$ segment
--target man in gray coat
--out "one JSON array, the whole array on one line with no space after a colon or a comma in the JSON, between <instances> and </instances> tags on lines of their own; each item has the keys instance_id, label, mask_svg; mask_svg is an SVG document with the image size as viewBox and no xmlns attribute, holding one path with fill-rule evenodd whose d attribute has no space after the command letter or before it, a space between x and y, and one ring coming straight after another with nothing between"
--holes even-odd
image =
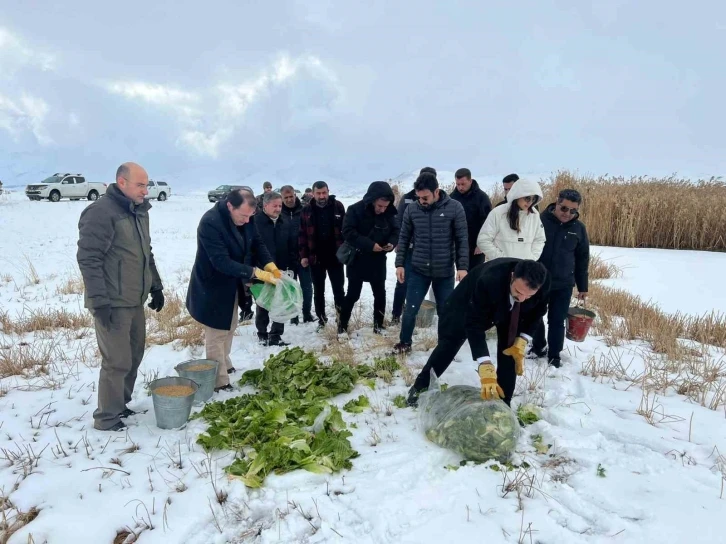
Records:
<instances>
[{"instance_id":1,"label":"man in gray coat","mask_svg":"<svg viewBox=\"0 0 726 544\"><path fill-rule=\"evenodd\" d=\"M461 204L439 189L437 178L429 173L423 173L417 178L414 187L418 201L407 206L403 218L398 243L398 252L396 258L396 271L398 283L407 282L406 300L399 341L394 347L397 352L406 353L411 351L412 337L419 309L430 287L432 286L437 305L437 312L439 316L448 297L454 289L456 268L456 281L460 281L466 276L469 266L468 230L465 211ZM410 270L405 268L408 252L412 252Z\"/></svg>"},{"instance_id":2,"label":"man in gray coat","mask_svg":"<svg viewBox=\"0 0 726 544\"><path fill-rule=\"evenodd\" d=\"M98 391L98 406L93 415L95 429L119 432L127 426L120 420L135 414L127 405L131 399L138 371L145 349L145 318L143 305L151 294L150 308L158 312L164 307L163 287L155 263L150 243L148 210L152 207L145 197L148 193L148 173L136 163L124 163L117 170L115 184L110 184L104 197L91 204L82 212L79 223L79 235L77 259L85 287L85 306L94 316L97 340L102 359Z\"/></svg>"}]
</instances>

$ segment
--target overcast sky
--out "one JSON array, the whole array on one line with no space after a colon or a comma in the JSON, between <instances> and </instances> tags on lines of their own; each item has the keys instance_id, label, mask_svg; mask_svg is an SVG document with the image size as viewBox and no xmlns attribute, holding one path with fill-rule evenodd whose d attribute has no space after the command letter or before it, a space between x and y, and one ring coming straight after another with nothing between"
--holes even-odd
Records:
<instances>
[{"instance_id":1,"label":"overcast sky","mask_svg":"<svg viewBox=\"0 0 726 544\"><path fill-rule=\"evenodd\" d=\"M307 185L316 178L362 185L428 164L445 171L468 165L479 176L547 172L563 167L595 173L718 175L726 173L726 116L724 107L726 34L726 5L722 2L536 0L529 2L338 1L91 1L1 0L0 23L0 180L10 182L62 170L86 173L92 180L110 181L119 162L137 160L156 178L166 178L189 187L244 180L260 185L264 178Z\"/></svg>"}]
</instances>

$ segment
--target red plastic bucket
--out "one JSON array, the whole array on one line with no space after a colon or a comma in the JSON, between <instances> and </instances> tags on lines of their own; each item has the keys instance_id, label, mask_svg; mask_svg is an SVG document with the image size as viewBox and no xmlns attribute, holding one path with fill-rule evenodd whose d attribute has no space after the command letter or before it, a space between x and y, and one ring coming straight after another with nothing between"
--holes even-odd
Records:
<instances>
[{"instance_id":1,"label":"red plastic bucket","mask_svg":"<svg viewBox=\"0 0 726 544\"><path fill-rule=\"evenodd\" d=\"M568 312L566 335L567 339L577 342L583 342L588 333L596 314L589 310L579 307L571 307Z\"/></svg>"}]
</instances>

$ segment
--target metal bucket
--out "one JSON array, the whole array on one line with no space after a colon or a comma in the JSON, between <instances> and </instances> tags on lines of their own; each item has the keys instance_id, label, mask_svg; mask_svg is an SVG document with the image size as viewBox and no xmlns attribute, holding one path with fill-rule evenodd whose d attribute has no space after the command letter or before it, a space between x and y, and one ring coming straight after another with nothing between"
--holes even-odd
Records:
<instances>
[{"instance_id":1,"label":"metal bucket","mask_svg":"<svg viewBox=\"0 0 726 544\"><path fill-rule=\"evenodd\" d=\"M434 321L434 317L436 314L437 307L436 303L429 300L424 300L421 305L418 312L416 322L416 328L428 328L432 326Z\"/></svg>"},{"instance_id":2,"label":"metal bucket","mask_svg":"<svg viewBox=\"0 0 726 544\"><path fill-rule=\"evenodd\" d=\"M210 399L213 395L216 382L216 377L219 363L215 360L203 359L196 359L183 362L174 367L179 376L193 380L199 387L194 397L194 404L200 404ZM187 370L196 365L212 365L212 368L207 370Z\"/></svg>"},{"instance_id":3,"label":"metal bucket","mask_svg":"<svg viewBox=\"0 0 726 544\"><path fill-rule=\"evenodd\" d=\"M154 408L155 417L157 426L162 429L175 429L181 427L188 421L195 395L199 387L193 380L182 377L166 377L152 381L150 385ZM187 386L192 388L193 393L183 397L177 397L160 395L155 392L161 386Z\"/></svg>"},{"instance_id":4,"label":"metal bucket","mask_svg":"<svg viewBox=\"0 0 726 544\"><path fill-rule=\"evenodd\" d=\"M568 312L567 321L566 336L570 341L581 342L585 340L596 314L589 310L579 307L571 307Z\"/></svg>"}]
</instances>

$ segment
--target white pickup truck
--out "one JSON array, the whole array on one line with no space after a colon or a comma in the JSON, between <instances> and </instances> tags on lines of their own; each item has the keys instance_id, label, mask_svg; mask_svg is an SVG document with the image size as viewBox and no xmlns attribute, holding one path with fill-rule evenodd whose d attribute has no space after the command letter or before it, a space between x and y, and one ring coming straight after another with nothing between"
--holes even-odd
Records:
<instances>
[{"instance_id":1,"label":"white pickup truck","mask_svg":"<svg viewBox=\"0 0 726 544\"><path fill-rule=\"evenodd\" d=\"M27 185L25 191L27 197L31 200L36 200L47 199L53 202L58 202L63 198L67 198L71 200L77 200L86 199L91 201L95 201L106 192L107 184L103 183L87 182L84 176L80 174L60 173L56 173L37 184Z\"/></svg>"},{"instance_id":2,"label":"white pickup truck","mask_svg":"<svg viewBox=\"0 0 726 544\"><path fill-rule=\"evenodd\" d=\"M168 199L171 195L171 187L167 182L161 181L149 180L148 187L148 195L144 198L151 199L156 199L159 201L164 201Z\"/></svg>"}]
</instances>

